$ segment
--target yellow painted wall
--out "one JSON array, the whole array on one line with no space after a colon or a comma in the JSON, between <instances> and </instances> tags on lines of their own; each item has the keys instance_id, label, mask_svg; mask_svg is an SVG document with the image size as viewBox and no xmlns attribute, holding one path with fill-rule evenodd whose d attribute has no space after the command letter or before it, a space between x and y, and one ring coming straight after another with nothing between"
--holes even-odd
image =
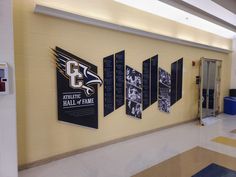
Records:
<instances>
[{"instance_id":1,"label":"yellow painted wall","mask_svg":"<svg viewBox=\"0 0 236 177\"><path fill-rule=\"evenodd\" d=\"M14 24L17 98L18 153L20 165L32 162L66 152L97 144L125 136L134 134L164 126L196 118L198 106L197 107L198 88L195 84L195 77L199 72L198 67L192 67L192 60L197 61L202 56L210 58L214 58L223 60L223 67L222 71L223 77L228 79L222 79L221 100L222 101L223 96L227 95L230 82L230 70L231 62L230 55L216 52L164 42L110 30L95 27L33 13L34 4L34 0L14 0ZM142 120L136 120L125 115L125 108L124 106L114 112L105 118L103 118L103 87L98 88L99 96L99 129L97 130L78 126L57 121L56 84L56 74L54 66L52 62L53 58L50 47L54 48L56 45L82 58L86 59L90 62L98 66L98 75L103 76L102 61L103 57L124 49L126 50L126 64L131 66L139 71L142 71L142 61L158 53L159 55L159 66L170 72L171 63L184 56L183 98L171 108L171 113L167 114L160 112L156 103L144 111Z\"/></svg>"}]
</instances>

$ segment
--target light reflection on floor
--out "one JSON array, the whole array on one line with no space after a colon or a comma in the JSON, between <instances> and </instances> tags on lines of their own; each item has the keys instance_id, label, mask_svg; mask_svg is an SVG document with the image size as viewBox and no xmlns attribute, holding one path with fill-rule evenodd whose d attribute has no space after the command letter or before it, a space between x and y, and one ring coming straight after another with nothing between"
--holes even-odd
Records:
<instances>
[{"instance_id":1,"label":"light reflection on floor","mask_svg":"<svg viewBox=\"0 0 236 177\"><path fill-rule=\"evenodd\" d=\"M182 153L195 148L198 146L208 150L224 154L232 157L236 157L236 148L211 141L215 137L222 136L236 139L236 134L229 132L236 129L236 116L231 116L223 114L218 116L220 120L213 124L206 126L201 126L196 122L189 123L171 128L162 130L151 134L136 138L123 142L111 145L85 153L80 154L60 160L41 166L22 171L19 173L19 177L129 177ZM200 161L205 158L204 157L200 155L195 157ZM186 170L181 167L178 172ZM189 163L189 165L195 166L196 163L193 164ZM179 177L175 175L176 176L164 176L167 177ZM170 167L170 169L174 169L174 167Z\"/></svg>"}]
</instances>

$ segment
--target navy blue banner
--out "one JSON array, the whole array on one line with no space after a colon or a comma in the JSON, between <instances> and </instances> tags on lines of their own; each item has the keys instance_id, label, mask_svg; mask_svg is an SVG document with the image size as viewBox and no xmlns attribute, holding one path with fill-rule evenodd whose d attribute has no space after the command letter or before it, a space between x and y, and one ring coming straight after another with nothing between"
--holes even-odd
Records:
<instances>
[{"instance_id":1,"label":"navy blue banner","mask_svg":"<svg viewBox=\"0 0 236 177\"><path fill-rule=\"evenodd\" d=\"M117 109L122 106L124 105L124 99L125 101L124 94L124 85L125 73L124 69L125 65L125 51L122 51L115 54L115 109Z\"/></svg>"},{"instance_id":2,"label":"navy blue banner","mask_svg":"<svg viewBox=\"0 0 236 177\"><path fill-rule=\"evenodd\" d=\"M177 61L171 64L171 105L173 105L182 98L182 93L183 71L183 58L182 58Z\"/></svg>"},{"instance_id":3,"label":"navy blue banner","mask_svg":"<svg viewBox=\"0 0 236 177\"><path fill-rule=\"evenodd\" d=\"M97 66L94 65L66 51L58 47L54 50L55 59L57 70L57 91L58 113L58 120L80 125L89 127L94 128L98 128L98 105L97 84L101 85L102 81L97 74Z\"/></svg>"},{"instance_id":4,"label":"navy blue banner","mask_svg":"<svg viewBox=\"0 0 236 177\"><path fill-rule=\"evenodd\" d=\"M171 64L171 105L175 104L177 100L177 75L178 63L177 61Z\"/></svg>"},{"instance_id":5,"label":"navy blue banner","mask_svg":"<svg viewBox=\"0 0 236 177\"><path fill-rule=\"evenodd\" d=\"M108 115L109 114L114 111L114 55L110 55L110 56L104 58L103 61L103 70L104 90L104 117Z\"/></svg>"},{"instance_id":6,"label":"navy blue banner","mask_svg":"<svg viewBox=\"0 0 236 177\"><path fill-rule=\"evenodd\" d=\"M177 101L181 99L182 97L182 84L183 78L182 80L183 74L183 58L182 58L178 60L178 69L177 74L178 72L177 83Z\"/></svg>"},{"instance_id":7,"label":"navy blue banner","mask_svg":"<svg viewBox=\"0 0 236 177\"><path fill-rule=\"evenodd\" d=\"M158 74L157 70L158 66L158 55L154 56L151 59L151 104L155 103L157 100L157 88L158 80L157 82L158 77L157 72Z\"/></svg>"},{"instance_id":8,"label":"navy blue banner","mask_svg":"<svg viewBox=\"0 0 236 177\"><path fill-rule=\"evenodd\" d=\"M152 60L148 59L144 61L143 62L143 85L142 89L143 87L142 93L143 91L143 110L144 110L148 107L149 107L151 102L150 101L150 78L151 70L150 65L151 61Z\"/></svg>"}]
</instances>

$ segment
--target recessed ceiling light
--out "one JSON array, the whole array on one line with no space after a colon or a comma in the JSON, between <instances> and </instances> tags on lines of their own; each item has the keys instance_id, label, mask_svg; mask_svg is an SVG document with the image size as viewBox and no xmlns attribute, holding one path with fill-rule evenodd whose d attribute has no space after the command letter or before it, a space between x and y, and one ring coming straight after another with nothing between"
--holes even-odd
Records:
<instances>
[{"instance_id":1,"label":"recessed ceiling light","mask_svg":"<svg viewBox=\"0 0 236 177\"><path fill-rule=\"evenodd\" d=\"M146 12L166 18L180 23L206 31L226 38L232 38L236 37L236 32L230 30L219 25L213 23L184 11L164 3L157 0L113 0L115 1L126 5Z\"/></svg>"}]
</instances>

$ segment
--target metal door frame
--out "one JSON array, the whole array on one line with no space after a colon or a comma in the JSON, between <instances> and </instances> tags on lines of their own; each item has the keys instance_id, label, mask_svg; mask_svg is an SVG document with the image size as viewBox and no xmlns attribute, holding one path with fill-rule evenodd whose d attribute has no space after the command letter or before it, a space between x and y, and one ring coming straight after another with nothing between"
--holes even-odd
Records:
<instances>
[{"instance_id":1,"label":"metal door frame","mask_svg":"<svg viewBox=\"0 0 236 177\"><path fill-rule=\"evenodd\" d=\"M214 98L214 106L213 115L211 116L216 116L217 113L218 115L219 109L219 104L220 90L221 76L221 72L222 62L221 60L205 58L206 57L202 57L200 60L200 74L199 72L200 78L200 85L199 90L200 88L199 103L199 112L200 122L203 126L204 125L202 120L207 117L203 117L203 110L202 106L203 98L202 99L203 91L203 62L207 61L210 62L214 62L216 63L215 67L216 71L215 75ZM206 106L208 109L209 100L207 97L206 104L207 104ZM209 84L207 87L207 95L209 95ZM208 74L207 72L208 78L209 81L209 67L208 70Z\"/></svg>"}]
</instances>

